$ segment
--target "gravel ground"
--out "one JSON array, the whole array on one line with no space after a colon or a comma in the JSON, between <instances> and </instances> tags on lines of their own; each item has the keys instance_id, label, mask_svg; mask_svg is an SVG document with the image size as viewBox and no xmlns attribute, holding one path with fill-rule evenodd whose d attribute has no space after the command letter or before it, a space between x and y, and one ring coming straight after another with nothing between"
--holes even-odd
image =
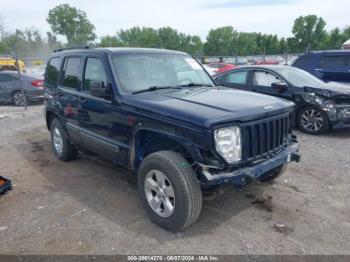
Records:
<instances>
[{"instance_id":1,"label":"gravel ground","mask_svg":"<svg viewBox=\"0 0 350 262\"><path fill-rule=\"evenodd\" d=\"M26 112L21 108L0 106L0 174L12 180L14 185L13 190L0 197L0 254L253 254L350 254L350 207L349 203L350 191L350 129L338 130L322 136L311 136L295 131L299 138L302 152L302 161L298 164L291 164L286 173L271 184L250 185L241 191L229 187L225 188L225 193L213 200L205 200L199 220L184 232L174 234L166 231L151 223L141 205L137 192L135 180L128 172L92 156L82 155L75 161L64 163L56 159L53 154L41 110L42 106L37 105L28 108Z\"/></svg>"}]
</instances>

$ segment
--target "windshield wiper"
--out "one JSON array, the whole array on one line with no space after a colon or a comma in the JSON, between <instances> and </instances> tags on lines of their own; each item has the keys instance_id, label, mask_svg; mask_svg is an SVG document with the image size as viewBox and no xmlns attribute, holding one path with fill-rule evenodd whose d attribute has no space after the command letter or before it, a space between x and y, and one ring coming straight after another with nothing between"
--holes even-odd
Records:
<instances>
[{"instance_id":1,"label":"windshield wiper","mask_svg":"<svg viewBox=\"0 0 350 262\"><path fill-rule=\"evenodd\" d=\"M144 89L132 92L132 94L138 94L140 93L153 91L165 89L179 89L182 87L178 86L151 86L151 87Z\"/></svg>"},{"instance_id":2,"label":"windshield wiper","mask_svg":"<svg viewBox=\"0 0 350 262\"><path fill-rule=\"evenodd\" d=\"M179 86L184 87L198 87L202 86L207 87L214 87L214 85L206 84L196 83L192 82L187 84L181 85Z\"/></svg>"}]
</instances>

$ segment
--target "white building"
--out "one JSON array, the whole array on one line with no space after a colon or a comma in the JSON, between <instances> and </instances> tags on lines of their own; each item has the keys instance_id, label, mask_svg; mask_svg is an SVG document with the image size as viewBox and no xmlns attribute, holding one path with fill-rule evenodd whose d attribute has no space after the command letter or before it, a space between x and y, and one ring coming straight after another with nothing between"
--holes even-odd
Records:
<instances>
[{"instance_id":1,"label":"white building","mask_svg":"<svg viewBox=\"0 0 350 262\"><path fill-rule=\"evenodd\" d=\"M342 49L350 49L350 39L348 40L342 44Z\"/></svg>"}]
</instances>

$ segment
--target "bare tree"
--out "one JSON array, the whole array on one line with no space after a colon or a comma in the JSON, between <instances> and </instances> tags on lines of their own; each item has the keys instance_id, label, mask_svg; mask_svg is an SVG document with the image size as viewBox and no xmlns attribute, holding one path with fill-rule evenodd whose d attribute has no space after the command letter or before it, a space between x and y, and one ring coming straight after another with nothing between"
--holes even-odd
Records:
<instances>
[{"instance_id":1,"label":"bare tree","mask_svg":"<svg viewBox=\"0 0 350 262\"><path fill-rule=\"evenodd\" d=\"M5 37L6 31L6 30L3 17L0 15L0 40L1 40Z\"/></svg>"}]
</instances>

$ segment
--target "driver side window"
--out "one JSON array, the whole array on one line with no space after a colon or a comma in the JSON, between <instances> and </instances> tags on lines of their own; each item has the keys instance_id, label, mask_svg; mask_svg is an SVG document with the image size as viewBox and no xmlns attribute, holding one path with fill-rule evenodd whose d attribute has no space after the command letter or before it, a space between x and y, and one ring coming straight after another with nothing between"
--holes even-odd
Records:
<instances>
[{"instance_id":1,"label":"driver side window","mask_svg":"<svg viewBox=\"0 0 350 262\"><path fill-rule=\"evenodd\" d=\"M283 83L283 82L280 78L275 75L265 71L254 71L253 78L253 84L258 86L262 86L271 87L272 84L275 83Z\"/></svg>"},{"instance_id":2,"label":"driver side window","mask_svg":"<svg viewBox=\"0 0 350 262\"><path fill-rule=\"evenodd\" d=\"M103 87L107 87L107 76L102 61L98 58L88 58L86 64L84 76L84 91L89 91L90 89L90 85L91 81L97 81L101 82Z\"/></svg>"}]
</instances>

